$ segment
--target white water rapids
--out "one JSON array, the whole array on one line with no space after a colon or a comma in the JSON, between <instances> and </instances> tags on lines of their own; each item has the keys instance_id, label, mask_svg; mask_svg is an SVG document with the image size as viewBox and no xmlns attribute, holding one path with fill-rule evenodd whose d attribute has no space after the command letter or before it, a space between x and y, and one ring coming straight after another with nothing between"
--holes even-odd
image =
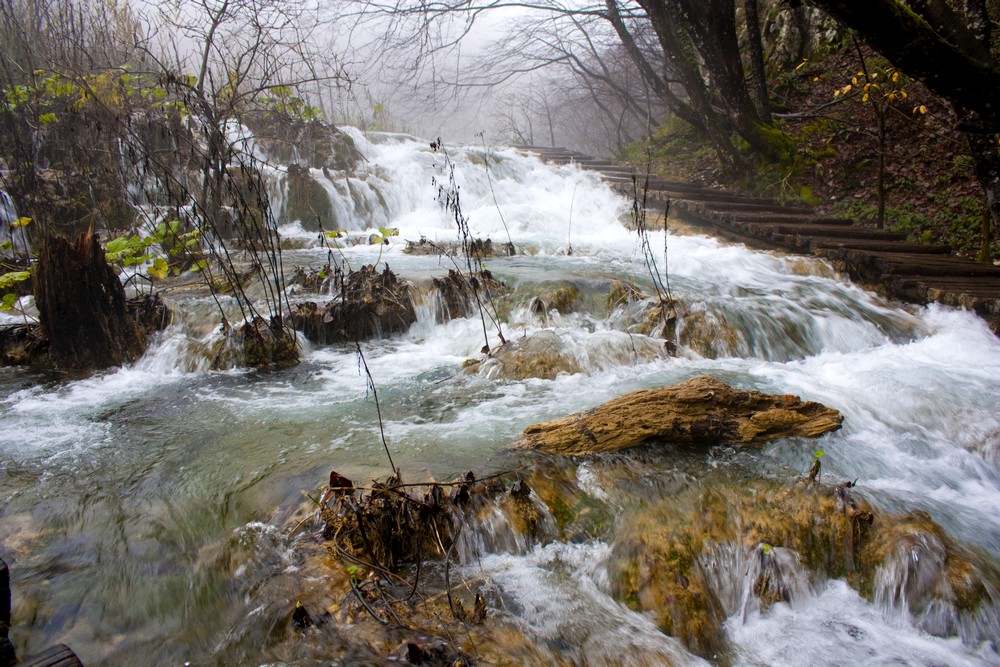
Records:
<instances>
[{"instance_id":1,"label":"white water rapids","mask_svg":"<svg viewBox=\"0 0 1000 667\"><path fill-rule=\"evenodd\" d=\"M14 368L0 368L0 554L11 566L14 594L13 640L23 654L66 642L90 664L222 664L236 627L260 604L252 592L266 576L295 567L274 527L334 470L358 480L387 474L375 413L352 346L308 346L298 367L276 373L212 372L200 352L218 320L209 299L177 294L174 322L136 365L80 380ZM546 380L504 381L461 370L484 344L479 316L439 323L430 304L418 308L418 321L407 333L363 345L379 393L387 439L397 465L413 480L503 469L508 447L525 426L587 408L635 389L667 385L705 373L737 386L817 400L844 413L844 428L815 443L780 441L737 457L761 475L786 478L809 470L815 448L822 448L825 478L858 480L857 492L888 512L924 510L958 542L997 556L1000 551L1000 341L972 314L941 307L916 308L892 303L852 285L818 260L759 252L699 235L667 238L670 287L683 307L680 328L708 330L700 351L682 348L676 358L633 359L635 339L608 313L578 312L539 319L521 301L503 327L508 339L550 329L586 371ZM510 149L448 148L473 236L529 249L530 254L486 260L487 267L518 295L570 280L583 295L616 278L652 289L636 236L620 224L629 204L585 170L550 166ZM935 635L897 604L867 601L841 581L820 582L785 603L732 615L725 625L736 665L949 665L1000 664L996 644ZM526 552L485 554L470 567L504 590L517 624L578 663L645 662L704 663L649 620L609 596L603 562L610 549L599 541L542 544ZM336 219L325 224L366 236L384 226L401 230L388 246L342 245L335 252L355 268L380 259L401 276L422 285L452 267L445 259L403 254L404 240L456 241L454 223L436 201L432 178L447 182L445 158L421 141L402 135L365 136L351 130L367 160L353 176L311 174L329 192ZM284 267L325 265L330 251L301 222L286 222ZM280 169L275 171L275 207L284 206ZM663 249L664 232L653 232L652 247Z\"/></svg>"}]
</instances>

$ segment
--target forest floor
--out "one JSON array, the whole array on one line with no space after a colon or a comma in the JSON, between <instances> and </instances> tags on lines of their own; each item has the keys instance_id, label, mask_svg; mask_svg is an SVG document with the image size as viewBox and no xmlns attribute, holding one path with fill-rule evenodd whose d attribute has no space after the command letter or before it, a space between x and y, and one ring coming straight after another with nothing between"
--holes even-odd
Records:
<instances>
[{"instance_id":1,"label":"forest floor","mask_svg":"<svg viewBox=\"0 0 1000 667\"><path fill-rule=\"evenodd\" d=\"M872 104L861 100L864 81L859 53L850 46L829 52L824 58L805 62L778 77L772 93L773 110L779 126L793 139L801 151L795 166L760 168L741 189L791 202L814 204L831 213L852 217L864 224L875 224L877 207L877 118ZM888 78L895 97L886 114L886 228L905 233L912 241L949 244L960 255L975 258L980 254L985 201L974 174L973 162L949 105L928 91L921 83L901 76L894 83L887 62L869 52L864 53L869 75L882 74L882 83ZM722 181L719 165L707 143L681 122L669 122L660 127L648 141L629 147L622 157L636 164L651 161L651 170L666 177L701 184L735 186ZM991 262L1000 259L1000 240L994 230L990 251ZM852 95L835 95L850 83Z\"/></svg>"}]
</instances>

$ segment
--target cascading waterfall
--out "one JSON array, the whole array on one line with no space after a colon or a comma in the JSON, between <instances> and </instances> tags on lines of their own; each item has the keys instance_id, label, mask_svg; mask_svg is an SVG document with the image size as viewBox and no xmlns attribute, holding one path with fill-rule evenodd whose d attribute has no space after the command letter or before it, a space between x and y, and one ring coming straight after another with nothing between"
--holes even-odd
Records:
<instances>
[{"instance_id":1,"label":"cascading waterfall","mask_svg":"<svg viewBox=\"0 0 1000 667\"><path fill-rule=\"evenodd\" d=\"M997 572L1000 549L1000 343L977 317L945 307L917 308L887 301L845 281L817 260L757 252L704 237L672 235L667 240L672 291L678 302L678 353L668 356L660 340L643 332L642 302L609 303L616 280L653 294L637 239L619 223L629 205L593 174L572 166L552 167L510 149L448 148L473 238L506 243L508 230L519 255L485 259L486 266L508 289L499 301L504 337L561 359L548 378L499 373L496 360L470 365L485 343L480 315L446 316L431 281L455 266L445 258L404 253L405 241L457 242L453 221L439 206L432 180L447 181L447 161L425 141L399 134L369 134L345 127L366 158L352 174L312 168L291 176L282 164L262 167L283 238L285 272L381 262L417 287L417 322L404 334L364 343L366 361L379 389L385 437L407 479L449 479L470 470L499 472L523 463L507 447L527 425L591 407L634 389L662 386L707 373L744 388L797 395L835 407L845 415L844 427L816 444L787 439L749 451L718 448L704 455L673 451L574 463L577 505L542 512L545 539L526 541L500 512L489 513L461 538L455 572L490 582L503 604L494 611L555 657L583 664L841 664L846 662L967 665L998 664L996 582L984 584L973 615L946 608L940 549L926 541L885 557L869 592L805 569L797 553L780 544L715 543L695 564L723 613L726 655L697 656L614 593L612 536L620 519L684 488L750 478L779 483L804 475L822 447L824 480L859 479L855 492L886 513L923 512L984 572ZM75 381L10 367L0 370L0 554L13 565L16 641L30 650L65 641L90 664L319 660L322 645L296 657L272 646L285 614L301 593L297 561L281 531L304 498L334 469L357 481L388 475L375 412L352 345L303 345L302 364L280 372L209 371L208 357L219 316L210 295L193 287L168 292L175 320L135 365ZM292 178L308 178L322 192L323 230L347 230L345 238L320 238L314 219L291 216ZM386 244L368 244L369 236L391 226L400 232ZM288 290L291 303L328 298L296 287ZM563 525L589 522L596 526L560 541ZM663 232L651 232L651 246L664 248ZM486 337L494 347L500 341L488 323Z\"/></svg>"}]
</instances>

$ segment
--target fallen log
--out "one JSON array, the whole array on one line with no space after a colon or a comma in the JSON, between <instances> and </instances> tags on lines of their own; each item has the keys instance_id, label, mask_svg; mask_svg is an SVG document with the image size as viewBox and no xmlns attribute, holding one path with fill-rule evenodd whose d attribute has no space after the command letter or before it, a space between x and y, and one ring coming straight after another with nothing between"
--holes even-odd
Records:
<instances>
[{"instance_id":1,"label":"fallen log","mask_svg":"<svg viewBox=\"0 0 1000 667\"><path fill-rule=\"evenodd\" d=\"M815 437L840 428L843 419L839 412L815 402L803 401L793 395L774 395L736 389L715 378L699 376L672 386L632 392L591 409L562 418L529 426L514 444L515 448L534 449L561 455L583 455L613 452L654 440L680 444L759 443L783 437Z\"/></svg>"}]
</instances>

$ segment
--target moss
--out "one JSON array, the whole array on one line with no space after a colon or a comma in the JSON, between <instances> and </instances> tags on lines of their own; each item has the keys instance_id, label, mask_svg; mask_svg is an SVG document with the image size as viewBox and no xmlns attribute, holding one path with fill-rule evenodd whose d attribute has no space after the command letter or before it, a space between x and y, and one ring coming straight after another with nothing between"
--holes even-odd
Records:
<instances>
[{"instance_id":1,"label":"moss","mask_svg":"<svg viewBox=\"0 0 1000 667\"><path fill-rule=\"evenodd\" d=\"M856 569L854 560L845 549L853 523L838 505L832 488L796 484L784 486L760 480L749 485L692 489L677 496L664 498L640 512L630 513L615 543L609 569L615 595L638 610L652 613L663 631L683 640L691 650L708 657L724 648L724 634L721 625L726 616L697 561L714 545L733 543L752 549L762 543L789 548L798 553L805 567L832 577L849 576ZM756 583L760 589L776 595L766 580Z\"/></svg>"}]
</instances>

